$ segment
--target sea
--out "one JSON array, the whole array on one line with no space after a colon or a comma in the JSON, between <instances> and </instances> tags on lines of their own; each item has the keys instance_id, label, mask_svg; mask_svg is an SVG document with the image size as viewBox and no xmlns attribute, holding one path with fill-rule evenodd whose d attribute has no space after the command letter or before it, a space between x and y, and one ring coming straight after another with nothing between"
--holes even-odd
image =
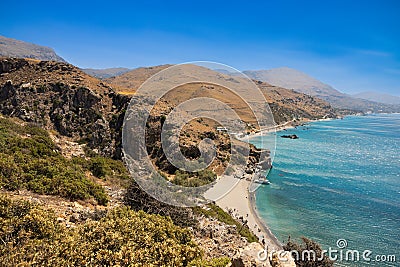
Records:
<instances>
[{"instance_id":1,"label":"sea","mask_svg":"<svg viewBox=\"0 0 400 267\"><path fill-rule=\"evenodd\" d=\"M315 121L299 127L277 132L276 145L273 167L267 176L270 184L259 187L256 193L256 207L260 216L279 240L284 244L289 238L299 241L303 236L318 242L322 248L331 251L331 256L337 259L334 266L400 266L400 114L374 114L363 116L350 116L340 119L325 121ZM252 138L250 142L257 146L262 147L264 135ZM286 139L279 136L296 134L299 139Z\"/></svg>"}]
</instances>

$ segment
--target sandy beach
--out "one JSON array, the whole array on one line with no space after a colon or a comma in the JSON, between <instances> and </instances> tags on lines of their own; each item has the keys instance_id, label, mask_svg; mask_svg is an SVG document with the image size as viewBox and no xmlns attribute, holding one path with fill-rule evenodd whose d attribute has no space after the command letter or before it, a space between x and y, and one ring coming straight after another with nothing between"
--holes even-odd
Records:
<instances>
[{"instance_id":1,"label":"sandy beach","mask_svg":"<svg viewBox=\"0 0 400 267\"><path fill-rule=\"evenodd\" d=\"M255 137L264 135L270 133L274 133L288 129L294 128L302 124L311 123L309 122L318 121L325 121L332 120L332 118L323 118L325 119L310 120L304 119L300 121L296 121L294 120L286 122L285 123L274 126L275 127L264 128L256 132L241 137L235 136L239 140L249 142L247 141Z\"/></svg>"},{"instance_id":2,"label":"sandy beach","mask_svg":"<svg viewBox=\"0 0 400 267\"><path fill-rule=\"evenodd\" d=\"M219 179L216 185L205 194L206 197L216 202L216 204L226 211L231 211L233 216L238 219L241 217L245 220L247 220L247 225L255 234L259 239L259 241L270 249L281 250L282 246L275 236L272 233L264 222L258 216L255 206L255 193L249 193L248 189L251 182L244 178L240 179L233 176L224 176ZM221 192L226 192L230 187L230 191L221 197Z\"/></svg>"},{"instance_id":3,"label":"sandy beach","mask_svg":"<svg viewBox=\"0 0 400 267\"><path fill-rule=\"evenodd\" d=\"M249 134L242 137L235 137L239 140L243 141L248 142L248 140L258 136L260 136L264 135L268 133L273 133L287 129L293 128L296 126L292 123L294 123L294 121L288 121L288 122L274 126L275 127L264 128L256 132L252 133Z\"/></svg>"},{"instance_id":4,"label":"sandy beach","mask_svg":"<svg viewBox=\"0 0 400 267\"><path fill-rule=\"evenodd\" d=\"M243 221L247 221L247 225L254 233L258 238L261 244L270 251L274 250L277 251L282 251L282 245L258 214L256 203L256 196L255 192L250 192L249 189L251 182L252 174L245 174L243 178L242 175L226 175L218 178L217 183L209 190L205 193L205 197L216 202L216 204L232 215L237 219ZM268 129L263 129L256 133L252 133L243 137L238 139L242 141L248 142L251 138L269 133L274 133L286 129L293 128L301 124L311 122L307 120L304 120L300 122L296 122L293 120ZM290 257L286 262L282 262L282 266L293 266L293 259ZM323 120L330 120L328 119L320 119Z\"/></svg>"}]
</instances>

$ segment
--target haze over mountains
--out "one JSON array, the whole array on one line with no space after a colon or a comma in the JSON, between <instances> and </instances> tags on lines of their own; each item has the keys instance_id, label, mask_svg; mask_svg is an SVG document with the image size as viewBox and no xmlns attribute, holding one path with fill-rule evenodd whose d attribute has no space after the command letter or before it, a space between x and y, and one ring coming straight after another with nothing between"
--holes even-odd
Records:
<instances>
[{"instance_id":1,"label":"haze over mountains","mask_svg":"<svg viewBox=\"0 0 400 267\"><path fill-rule=\"evenodd\" d=\"M286 67L267 70L244 71L244 73L254 80L265 82L278 87L292 89L298 92L317 97L329 102L333 107L364 112L400 112L400 97L390 96L390 95L371 92L352 95L345 94L326 84L300 71ZM66 62L63 58L56 54L54 50L51 48L0 36L0 56L6 57L29 58L50 61ZM89 68L81 70L92 76L102 79L109 79L113 77L118 77L118 86L128 87L133 88L125 85L134 82L138 82L138 79L123 75L131 71L131 69L119 67L120 68L93 69ZM135 73L141 76L147 77L146 73L149 74L160 68L160 66L145 68L138 68Z\"/></svg>"},{"instance_id":2,"label":"haze over mountains","mask_svg":"<svg viewBox=\"0 0 400 267\"><path fill-rule=\"evenodd\" d=\"M337 108L348 109L365 112L367 111L374 112L391 112L400 110L400 106L395 105L395 103L379 102L380 98L376 99L371 96L369 99L363 99L351 96L352 95L345 94L322 82L300 71L286 67L283 67L266 70L244 71L244 73L253 79L263 81L273 85L295 90L295 91L318 97L327 101Z\"/></svg>"},{"instance_id":3,"label":"haze over mountains","mask_svg":"<svg viewBox=\"0 0 400 267\"><path fill-rule=\"evenodd\" d=\"M375 92L362 92L360 93L352 95L354 96L354 97L372 101L376 101L382 103L396 105L400 105L400 97L387 94L383 93Z\"/></svg>"},{"instance_id":4,"label":"haze over mountains","mask_svg":"<svg viewBox=\"0 0 400 267\"><path fill-rule=\"evenodd\" d=\"M95 77L102 79L108 78L121 75L131 70L127 68L117 67L119 68L115 68L97 69L89 68L83 69L81 70L88 74Z\"/></svg>"}]
</instances>

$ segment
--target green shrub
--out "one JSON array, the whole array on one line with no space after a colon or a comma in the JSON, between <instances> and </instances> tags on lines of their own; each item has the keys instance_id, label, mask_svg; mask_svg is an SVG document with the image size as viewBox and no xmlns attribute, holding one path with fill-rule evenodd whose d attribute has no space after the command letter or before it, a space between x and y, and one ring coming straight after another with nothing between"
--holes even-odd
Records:
<instances>
[{"instance_id":1,"label":"green shrub","mask_svg":"<svg viewBox=\"0 0 400 267\"><path fill-rule=\"evenodd\" d=\"M197 187L205 185L215 181L216 177L216 175L213 171L206 169L198 172L194 173L185 172L178 170L175 172L175 176L172 182L178 185L184 186L187 187Z\"/></svg>"},{"instance_id":2,"label":"green shrub","mask_svg":"<svg viewBox=\"0 0 400 267\"><path fill-rule=\"evenodd\" d=\"M108 197L101 186L87 179L84 171L88 165L82 160L72 159L70 160L65 158L61 155L45 130L30 125L26 126L22 126L15 123L8 119L0 118L0 186L8 190L15 190L25 188L33 192L41 194L57 195L68 198L72 200L94 198L99 204L104 205L108 202Z\"/></svg>"},{"instance_id":3,"label":"green shrub","mask_svg":"<svg viewBox=\"0 0 400 267\"><path fill-rule=\"evenodd\" d=\"M95 176L99 178L104 178L111 177L121 179L127 179L129 178L129 174L123 162L118 160L116 160L109 158L97 156L95 157L90 159L89 164L89 169L92 173Z\"/></svg>"},{"instance_id":4,"label":"green shrub","mask_svg":"<svg viewBox=\"0 0 400 267\"><path fill-rule=\"evenodd\" d=\"M26 266L142 266L191 266L189 262L198 262L200 266L224 266L219 263L227 261L223 259L218 259L208 262L200 261L202 253L198 246L193 241L189 230L174 225L171 219L156 215L149 215L142 211L136 212L124 207L116 208L108 212L105 216L98 220L89 220L73 228L67 228L58 223L53 212L45 210L38 206L22 201L12 201L4 197L0 196L0 255L1 264L7 266L15 266L20 264Z\"/></svg>"},{"instance_id":5,"label":"green shrub","mask_svg":"<svg viewBox=\"0 0 400 267\"><path fill-rule=\"evenodd\" d=\"M243 225L238 221L234 219L231 215L218 206L214 204L209 204L207 205L208 209L207 210L200 207L197 207L193 208L193 211L198 214L201 214L208 217L215 218L220 221L226 224L231 225L235 225L238 230L239 234L244 237L250 242L258 242L258 238L254 235L248 227Z\"/></svg>"},{"instance_id":6,"label":"green shrub","mask_svg":"<svg viewBox=\"0 0 400 267\"><path fill-rule=\"evenodd\" d=\"M226 267L231 261L229 258L225 257L220 257L222 258L217 258L209 260L198 260L192 261L189 265L189 266L204 267Z\"/></svg>"}]
</instances>

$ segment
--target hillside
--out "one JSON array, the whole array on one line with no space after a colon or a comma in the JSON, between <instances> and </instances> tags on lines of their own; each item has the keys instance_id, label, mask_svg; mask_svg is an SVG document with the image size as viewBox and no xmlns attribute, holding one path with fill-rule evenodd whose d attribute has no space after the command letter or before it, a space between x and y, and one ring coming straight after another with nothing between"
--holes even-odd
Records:
<instances>
[{"instance_id":1,"label":"hillside","mask_svg":"<svg viewBox=\"0 0 400 267\"><path fill-rule=\"evenodd\" d=\"M5 243L0 243L0 257L3 262L33 262L29 255L36 254L35 262L52 261L64 266L76 263L74 250L68 248L73 244L84 244L83 253L89 253L90 257L80 258L80 264L87 265L89 260L109 264L119 264L121 253L133 255L136 250L127 249L126 244L134 248L137 244L144 245L140 237L146 234L147 250L142 253L143 258L134 258L138 265L143 266L160 261L160 265L187 266L192 259L200 266L224 266L232 259L246 261L239 252L257 240L252 231L218 207L213 207L214 213L206 213L208 207L192 209L175 207L159 202L143 191L129 176L121 161L109 157L121 158L121 129L126 107L131 97L117 94L111 86L86 74L70 64L29 59L0 58L0 111L2 115L0 122L0 225L17 226L15 234L30 236L29 242L18 243L15 235L0 233ZM163 243L161 237L167 235L170 243L173 232L177 232L177 254L171 258L154 259L154 255L163 255ZM176 183L193 186L215 176L207 172L202 175L188 177L180 173ZM200 130L196 128L187 143L182 145L189 155L196 151L192 149L198 141ZM149 125L149 137L156 134L163 115L155 112ZM132 225L137 225L138 217L153 223L153 227L141 232L132 232ZM105 229L102 244L98 244L89 237L95 234L91 227ZM47 225L45 234L29 220L33 217L36 222ZM220 152L226 154L226 137L221 136ZM168 171L161 157L158 165L161 171ZM107 235L120 237L122 241L117 244ZM223 162L221 157L214 166L219 169ZM180 251L187 249L191 251L185 258ZM38 207L30 208L31 202L40 203ZM24 210L9 214L3 211ZM23 232L18 232L18 225L23 226ZM120 220L116 228L110 224ZM173 225L165 216L172 218ZM172 179L177 175L172 171ZM21 254L15 251L26 251Z\"/></svg>"},{"instance_id":2,"label":"hillside","mask_svg":"<svg viewBox=\"0 0 400 267\"><path fill-rule=\"evenodd\" d=\"M5 262L56 262L62 266L76 263L76 252L73 248L80 244L84 258L80 258L80 264L85 265L90 261L102 264L117 264L132 256L138 265L145 266L150 262L168 266L191 266L188 262L193 260L195 266L224 266L232 260L248 266L253 259L246 255L247 251L259 251L262 247L247 224L215 205L210 205L193 209L176 207L159 202L142 190L136 182L132 180L121 160L121 130L126 108L135 89L111 85L87 74L78 68L67 63L29 59L0 58L0 127L0 223L12 232L0 234L5 243L0 241L0 258ZM154 166L173 183L190 187L201 185L212 181L227 167L233 143L241 151L243 142L231 139L227 133L218 133L215 121L206 119L192 120L183 128L178 141L178 148L189 160L199 157L199 143L205 138L213 139L216 147L216 157L206 170L188 174L177 169L166 160L160 141L160 133L167 112L171 111L179 102L196 97L209 96L224 102L237 111L242 120L249 123L247 132L257 131L257 123L242 101L223 86L216 86L218 79L238 86L238 81L228 76L215 75L211 70L194 66L186 75L197 73L216 77L216 84L203 82L182 85L159 101L152 111L146 126L147 150ZM292 120L294 116L301 118L320 118L324 116L336 116L333 109L324 101L285 89L258 82L258 86L268 98L278 122ZM269 156L268 151L261 151L251 145L245 168L247 173L254 172L256 162L270 163L260 155ZM137 85L152 74L157 67L137 70L134 81L126 77L124 85L130 84ZM146 250L141 252L142 258L137 258L133 248L146 241ZM177 253L165 255L165 236L169 237L170 247ZM143 220L149 223L143 225L147 230L132 230L132 226ZM265 103L261 97L255 100L262 113ZM154 105L143 96L138 105ZM215 107L193 105L192 109ZM99 244L92 240L94 235L101 240ZM242 88L238 88L243 95L250 93ZM225 111L221 109L219 113L224 117ZM32 254L37 255L35 259L30 258ZM117 242L110 237L118 237ZM46 225L45 229L37 225Z\"/></svg>"},{"instance_id":3,"label":"hillside","mask_svg":"<svg viewBox=\"0 0 400 267\"><path fill-rule=\"evenodd\" d=\"M122 94L132 94L135 90L139 88L141 84L153 75L166 68L172 65L159 65L161 66L145 67L139 68L129 71L117 76L106 79L104 80L109 84L118 88L118 92Z\"/></svg>"},{"instance_id":4,"label":"hillside","mask_svg":"<svg viewBox=\"0 0 400 267\"><path fill-rule=\"evenodd\" d=\"M126 72L131 71L129 70L131 69L119 67L121 68L112 68L100 69L96 69L88 68L82 69L82 71L88 74L97 78L102 79L108 78L120 75Z\"/></svg>"},{"instance_id":5,"label":"hillside","mask_svg":"<svg viewBox=\"0 0 400 267\"><path fill-rule=\"evenodd\" d=\"M276 86L292 89L298 92L317 97L327 101L334 107L338 108L364 112L395 112L400 110L400 106L390 105L373 101L357 98L351 96L340 92L332 87L300 71L285 67L266 70L244 71L245 74L254 79L266 82Z\"/></svg>"},{"instance_id":6,"label":"hillside","mask_svg":"<svg viewBox=\"0 0 400 267\"><path fill-rule=\"evenodd\" d=\"M314 119L326 117L337 117L337 112L328 103L318 98L314 97L277 86L273 86L265 82L254 81L264 94L273 112L276 123L280 124L295 119ZM171 65L163 65L153 67L136 69L115 77L104 80L116 88L117 92L128 95L132 94L138 89L141 84L157 72L170 66ZM226 99L227 94L217 90L213 90L210 96L219 99ZM235 79L242 79L238 77L232 77L227 74L220 73L219 76L224 80L228 80L232 79L232 87L235 83ZM215 71L207 70L209 74L203 72L202 75L211 77L215 75ZM236 109L241 110L243 107L240 101L235 100Z\"/></svg>"},{"instance_id":7,"label":"hillside","mask_svg":"<svg viewBox=\"0 0 400 267\"><path fill-rule=\"evenodd\" d=\"M6 57L27 58L50 61L67 62L63 58L56 54L54 50L51 48L30 43L2 36L0 36L0 57Z\"/></svg>"},{"instance_id":8,"label":"hillside","mask_svg":"<svg viewBox=\"0 0 400 267\"><path fill-rule=\"evenodd\" d=\"M70 64L51 61L42 61L31 59L0 58L0 112L4 115L16 117L24 121L39 125L47 130L55 130L62 135L75 141L85 142L91 149L95 149L102 155L120 157L120 133L116 128L121 127L124 115L124 109L128 102L129 98L116 94L112 88L99 80L88 75Z\"/></svg>"}]
</instances>

